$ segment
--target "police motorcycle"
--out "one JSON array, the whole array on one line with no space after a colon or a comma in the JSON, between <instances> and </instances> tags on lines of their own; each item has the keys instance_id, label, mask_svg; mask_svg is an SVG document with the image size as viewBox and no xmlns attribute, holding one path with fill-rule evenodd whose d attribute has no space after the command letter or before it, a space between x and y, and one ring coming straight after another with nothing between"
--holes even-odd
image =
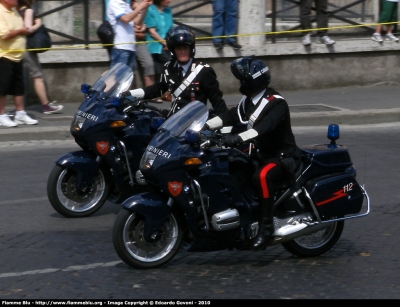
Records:
<instances>
[{"instance_id":1,"label":"police motorcycle","mask_svg":"<svg viewBox=\"0 0 400 307\"><path fill-rule=\"evenodd\" d=\"M144 151L157 129L165 119L165 113L149 103L158 103L152 100L141 100L144 94L143 90L127 92L133 80L133 70L124 64L117 64L105 73L91 86L83 83L80 90L85 94L85 98L79 107L70 126L70 132L82 150L70 152L58 158L48 178L47 185L47 195L52 206L57 212L66 217L85 217L91 215L100 209L107 200L119 204L131 195L150 189L139 170L139 162ZM135 92L135 97L129 94Z\"/></svg>"},{"instance_id":2,"label":"police motorcycle","mask_svg":"<svg viewBox=\"0 0 400 307\"><path fill-rule=\"evenodd\" d=\"M250 152L221 146L224 135L223 130L199 132L207 120L207 108L200 102L194 101L179 111L161 126L143 154L140 164L140 170L149 184L158 188L158 192L150 192L137 194L124 201L114 224L112 236L115 251L126 264L139 269L157 268L167 263L182 249L188 251L213 251L229 249L249 250L253 238L257 235L259 207L252 178L256 165ZM336 144L339 134L339 126L333 123L328 129L329 144L318 144L301 147L302 161L295 171L292 183L283 183L274 196L274 217L275 231L269 245L280 244L292 254L301 257L313 257L328 252L338 241L342 233L345 220L365 216L370 212L370 202L366 189L356 181L356 169L345 146Z\"/></svg>"}]
</instances>

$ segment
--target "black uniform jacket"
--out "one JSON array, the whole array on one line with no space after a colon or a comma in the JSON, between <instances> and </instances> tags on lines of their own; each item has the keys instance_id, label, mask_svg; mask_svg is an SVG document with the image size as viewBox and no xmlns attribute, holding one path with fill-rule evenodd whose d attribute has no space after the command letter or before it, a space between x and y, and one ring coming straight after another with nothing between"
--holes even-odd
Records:
<instances>
[{"instance_id":1,"label":"black uniform jacket","mask_svg":"<svg viewBox=\"0 0 400 307\"><path fill-rule=\"evenodd\" d=\"M191 83L181 94L178 99L178 106L177 110L180 109L189 103L194 100L198 100L206 104L207 104L208 99L217 115L221 114L228 111L227 107L223 98L223 94L219 87L215 70L206 64L199 62L195 62L194 58L184 78L187 78L198 64L205 65ZM155 84L144 89L145 94L144 99L150 99L162 96L167 91L173 92L183 83L180 80L178 73L178 63L175 61L168 61L165 65L165 71L161 76L161 80Z\"/></svg>"},{"instance_id":2,"label":"black uniform jacket","mask_svg":"<svg viewBox=\"0 0 400 307\"><path fill-rule=\"evenodd\" d=\"M240 122L238 111L240 112L243 121L247 121L261 103L263 97L270 101L264 107L262 111L254 123L253 128L258 134L254 139L255 146L258 150L257 156L261 161L265 162L272 158L278 157L282 154L292 156L299 161L301 152L296 144L294 135L291 128L291 124L289 108L287 103L284 99L276 97L272 98L273 95L278 95L280 94L271 88L267 88L262 98L254 105L251 100L246 100L244 110L242 106L238 105L227 112L219 116L223 122L223 126L230 126Z\"/></svg>"}]
</instances>

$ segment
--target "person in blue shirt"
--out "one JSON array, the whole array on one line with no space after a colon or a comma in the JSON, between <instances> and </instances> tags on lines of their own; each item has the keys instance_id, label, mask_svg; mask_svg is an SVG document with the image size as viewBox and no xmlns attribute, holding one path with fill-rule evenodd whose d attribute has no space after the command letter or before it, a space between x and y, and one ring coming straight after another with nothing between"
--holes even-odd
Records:
<instances>
[{"instance_id":1,"label":"person in blue shirt","mask_svg":"<svg viewBox=\"0 0 400 307\"><path fill-rule=\"evenodd\" d=\"M107 17L114 31L114 45L111 54L111 67L118 63L123 63L130 67L135 71L136 55L136 48L135 44L136 42L134 28L134 20L139 14L148 9L152 2L151 0L144 0L139 4L135 10L131 10L131 5L126 2L126 0L109 0L107 7Z\"/></svg>"},{"instance_id":2,"label":"person in blue shirt","mask_svg":"<svg viewBox=\"0 0 400 307\"><path fill-rule=\"evenodd\" d=\"M154 0L152 5L149 8L144 22L147 26L147 32L146 39L149 43L148 44L149 51L153 58L155 67L155 79L157 80L164 71L164 64L170 60L170 54L165 40L169 31L173 26L173 15L170 7L171 0Z\"/></svg>"}]
</instances>

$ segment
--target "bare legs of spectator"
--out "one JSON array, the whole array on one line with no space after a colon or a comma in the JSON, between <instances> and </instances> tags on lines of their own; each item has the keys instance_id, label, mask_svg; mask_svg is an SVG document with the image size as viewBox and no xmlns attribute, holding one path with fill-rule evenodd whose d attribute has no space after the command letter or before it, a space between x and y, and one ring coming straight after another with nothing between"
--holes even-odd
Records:
<instances>
[{"instance_id":1,"label":"bare legs of spectator","mask_svg":"<svg viewBox=\"0 0 400 307\"><path fill-rule=\"evenodd\" d=\"M154 75L150 76L144 76L145 86L146 87L150 86L154 84Z\"/></svg>"},{"instance_id":2,"label":"bare legs of spectator","mask_svg":"<svg viewBox=\"0 0 400 307\"><path fill-rule=\"evenodd\" d=\"M49 100L47 97L45 83L43 78L41 77L35 77L37 78L33 78L34 86L35 91L39 98L43 106L49 102Z\"/></svg>"},{"instance_id":3,"label":"bare legs of spectator","mask_svg":"<svg viewBox=\"0 0 400 307\"><path fill-rule=\"evenodd\" d=\"M16 111L23 111L24 109L24 96L14 96L14 102ZM0 98L0 115L1 115L5 114L6 98L7 97L3 96L1 97Z\"/></svg>"},{"instance_id":4,"label":"bare legs of spectator","mask_svg":"<svg viewBox=\"0 0 400 307\"><path fill-rule=\"evenodd\" d=\"M398 2L396 2L385 0L387 1L383 1L383 6L381 14L379 19L379 23L374 34L372 35L371 39L379 43L383 42L382 33L381 35L383 26L382 23L397 22L397 18ZM385 36L385 40L394 42L398 42L400 38L398 38L392 34L392 25L387 23L386 27L387 31Z\"/></svg>"},{"instance_id":5,"label":"bare legs of spectator","mask_svg":"<svg viewBox=\"0 0 400 307\"><path fill-rule=\"evenodd\" d=\"M35 77L34 79L33 77L34 88L37 95L43 107L43 113L46 114L51 114L60 112L63 108L63 106L61 105L54 105L55 102L50 102L47 96L47 93L44 79L41 77Z\"/></svg>"},{"instance_id":6,"label":"bare legs of spectator","mask_svg":"<svg viewBox=\"0 0 400 307\"><path fill-rule=\"evenodd\" d=\"M381 35L382 31L383 25L379 24L377 27L375 32L371 38L373 40L379 43L383 42L382 33ZM392 25L386 25L386 34L385 38L387 41L391 41L398 42L399 40L399 38L393 35L392 30Z\"/></svg>"}]
</instances>

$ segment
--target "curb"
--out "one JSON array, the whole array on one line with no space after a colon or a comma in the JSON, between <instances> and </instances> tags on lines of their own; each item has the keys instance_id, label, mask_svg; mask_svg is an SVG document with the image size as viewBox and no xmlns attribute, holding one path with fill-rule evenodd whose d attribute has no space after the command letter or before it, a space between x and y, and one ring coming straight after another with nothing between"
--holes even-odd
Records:
<instances>
[{"instance_id":1,"label":"curb","mask_svg":"<svg viewBox=\"0 0 400 307\"><path fill-rule=\"evenodd\" d=\"M291 113L291 120L292 126L319 126L334 123L340 124L355 125L376 124L394 122L400 122L400 108L393 108L391 109L381 109L361 110L357 111L353 110L346 110L323 112L313 112Z\"/></svg>"}]
</instances>

